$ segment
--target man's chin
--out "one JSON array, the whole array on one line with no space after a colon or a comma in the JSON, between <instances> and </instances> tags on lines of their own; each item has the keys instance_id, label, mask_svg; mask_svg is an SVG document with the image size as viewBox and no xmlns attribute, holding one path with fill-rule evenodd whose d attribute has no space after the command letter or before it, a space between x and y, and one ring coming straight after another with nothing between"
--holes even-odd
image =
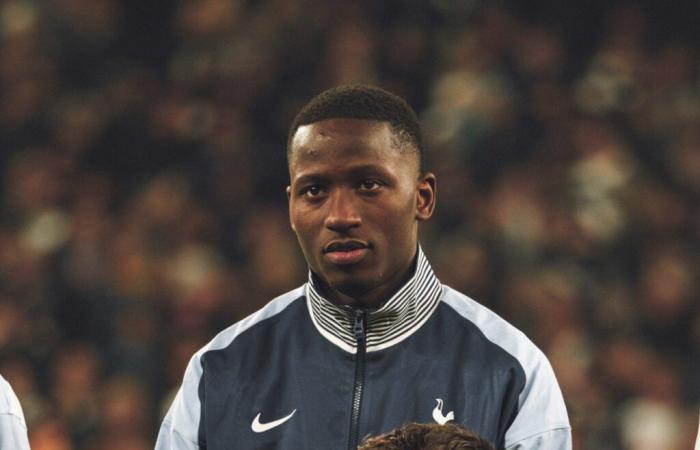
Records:
<instances>
[{"instance_id":1,"label":"man's chin","mask_svg":"<svg viewBox=\"0 0 700 450\"><path fill-rule=\"evenodd\" d=\"M355 299L363 297L370 289L366 284L354 283L347 283L334 286L334 289L340 293L348 297Z\"/></svg>"},{"instance_id":2,"label":"man's chin","mask_svg":"<svg viewBox=\"0 0 700 450\"><path fill-rule=\"evenodd\" d=\"M366 294L372 290L374 286L371 280L367 280L355 276L351 277L332 277L332 279L326 280L331 289L345 297L353 300L360 299L366 296Z\"/></svg>"}]
</instances>

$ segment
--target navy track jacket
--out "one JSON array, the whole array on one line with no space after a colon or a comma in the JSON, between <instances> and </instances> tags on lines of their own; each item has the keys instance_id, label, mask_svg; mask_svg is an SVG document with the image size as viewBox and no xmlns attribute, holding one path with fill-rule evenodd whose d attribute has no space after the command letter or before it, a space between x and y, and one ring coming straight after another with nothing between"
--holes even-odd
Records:
<instances>
[{"instance_id":1,"label":"navy track jacket","mask_svg":"<svg viewBox=\"0 0 700 450\"><path fill-rule=\"evenodd\" d=\"M307 284L273 300L258 312L224 330L191 358L181 386L162 424L155 450L317 449L322 450L355 449L364 436L384 433L409 422L462 424L504 450L571 450L571 433L563 398L551 367L543 353L519 331L479 303L438 282L419 247L414 277L376 311L361 311L335 305L322 297L311 274Z\"/></svg>"}]
</instances>

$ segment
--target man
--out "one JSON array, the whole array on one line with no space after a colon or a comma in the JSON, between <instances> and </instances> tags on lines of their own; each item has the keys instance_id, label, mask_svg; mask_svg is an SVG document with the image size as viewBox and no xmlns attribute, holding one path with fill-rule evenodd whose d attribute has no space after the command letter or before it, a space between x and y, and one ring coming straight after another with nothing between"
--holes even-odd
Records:
<instances>
[{"instance_id":1,"label":"man","mask_svg":"<svg viewBox=\"0 0 700 450\"><path fill-rule=\"evenodd\" d=\"M411 423L383 435L364 440L358 450L495 450L491 444L466 428L450 424L421 424Z\"/></svg>"},{"instance_id":2,"label":"man","mask_svg":"<svg viewBox=\"0 0 700 450\"><path fill-rule=\"evenodd\" d=\"M438 281L418 243L418 223L430 219L435 205L436 177L425 170L420 129L414 112L401 98L373 87L338 87L316 96L299 112L290 129L287 152L291 183L288 190L290 221L310 269L308 283L273 300L261 310L224 331L193 356L187 368L183 384L163 422L156 449L356 449L361 436L380 434L408 422L456 423L467 426L502 449L571 449L570 427L562 397L548 360L526 337L489 310Z\"/></svg>"},{"instance_id":3,"label":"man","mask_svg":"<svg viewBox=\"0 0 700 450\"><path fill-rule=\"evenodd\" d=\"M30 450L27 434L27 429L22 409L20 404L10 384L0 375L0 450Z\"/></svg>"}]
</instances>

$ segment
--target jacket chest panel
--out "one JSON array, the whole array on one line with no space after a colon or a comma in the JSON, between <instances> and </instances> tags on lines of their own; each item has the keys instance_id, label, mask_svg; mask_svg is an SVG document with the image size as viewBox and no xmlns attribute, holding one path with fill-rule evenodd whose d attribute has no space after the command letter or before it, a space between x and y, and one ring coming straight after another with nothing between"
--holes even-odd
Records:
<instances>
[{"instance_id":1,"label":"jacket chest panel","mask_svg":"<svg viewBox=\"0 0 700 450\"><path fill-rule=\"evenodd\" d=\"M243 383L231 383L229 389L220 392L210 391L206 393L204 405L204 423L206 428L207 448L211 450L260 449L342 448L347 439L347 431L353 372L350 357L343 360L306 361L302 364L284 364L283 368L268 367L253 380Z\"/></svg>"},{"instance_id":2,"label":"jacket chest panel","mask_svg":"<svg viewBox=\"0 0 700 450\"><path fill-rule=\"evenodd\" d=\"M464 425L495 442L501 439L508 425L509 415L503 415L504 407L514 411L517 406L518 392L514 375L509 369L485 368L476 361L431 358L419 358L414 356L410 357L411 363L402 363L395 361L368 362L367 380L364 393L361 430L362 434L379 434L401 426L408 422L429 423L454 423Z\"/></svg>"}]
</instances>

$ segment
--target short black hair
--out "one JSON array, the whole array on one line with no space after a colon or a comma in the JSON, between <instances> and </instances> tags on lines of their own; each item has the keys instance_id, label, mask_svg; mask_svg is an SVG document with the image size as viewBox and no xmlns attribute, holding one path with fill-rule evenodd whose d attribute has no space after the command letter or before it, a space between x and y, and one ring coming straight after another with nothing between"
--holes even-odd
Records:
<instances>
[{"instance_id":1,"label":"short black hair","mask_svg":"<svg viewBox=\"0 0 700 450\"><path fill-rule=\"evenodd\" d=\"M372 120L382 122L388 122L399 144L410 144L417 153L420 173L424 170L425 160L421 129L416 113L407 102L397 95L378 87L363 85L342 85L327 90L312 98L300 111L293 120L289 130L287 146L288 158L291 151L291 144L295 133L300 126L310 124L329 119L343 118Z\"/></svg>"}]
</instances>

